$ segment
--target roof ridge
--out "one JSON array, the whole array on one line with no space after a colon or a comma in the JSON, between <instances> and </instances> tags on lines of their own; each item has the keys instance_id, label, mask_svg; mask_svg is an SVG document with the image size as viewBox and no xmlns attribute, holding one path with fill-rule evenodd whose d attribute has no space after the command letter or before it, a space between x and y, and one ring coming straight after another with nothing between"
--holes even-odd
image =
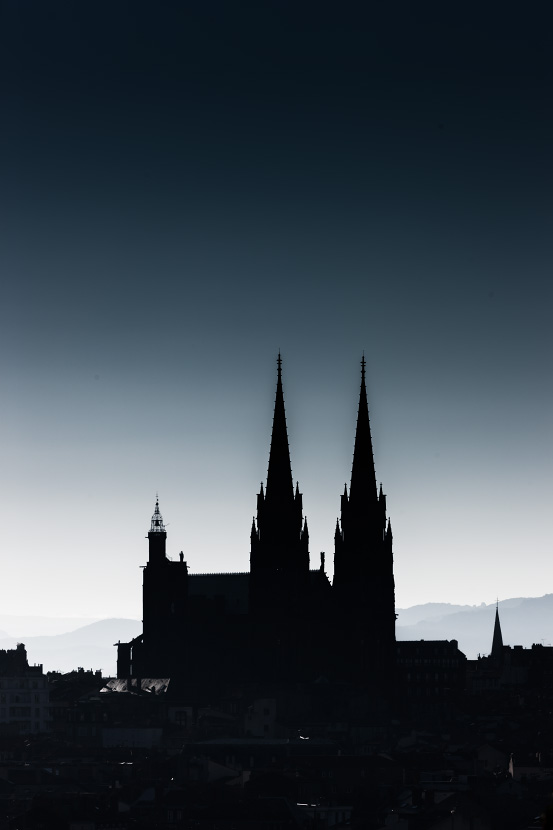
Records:
<instances>
[{"instance_id":1,"label":"roof ridge","mask_svg":"<svg viewBox=\"0 0 553 830\"><path fill-rule=\"evenodd\" d=\"M221 575L228 576L249 575L250 571L245 571L241 572L203 572L193 573L189 572L189 576L193 577L194 576L206 576L217 575L217 576Z\"/></svg>"}]
</instances>

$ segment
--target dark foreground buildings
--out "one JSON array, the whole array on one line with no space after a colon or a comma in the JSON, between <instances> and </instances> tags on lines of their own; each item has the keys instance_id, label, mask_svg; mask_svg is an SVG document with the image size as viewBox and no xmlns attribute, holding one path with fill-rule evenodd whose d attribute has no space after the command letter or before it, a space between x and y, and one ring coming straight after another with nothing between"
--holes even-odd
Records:
<instances>
[{"instance_id":1,"label":"dark foreground buildings","mask_svg":"<svg viewBox=\"0 0 553 830\"><path fill-rule=\"evenodd\" d=\"M157 501L149 534L149 556L143 579L143 633L131 642L118 644L118 677L123 678L168 677L201 687L239 681L263 683L334 682L358 685L385 698L394 684L395 650L395 607L391 524L386 515L386 497L376 483L363 358L359 404L350 489L345 488L335 531L334 580L331 584L324 570L324 555L317 569L310 568L308 525L302 511L302 494L293 483L283 395L281 360L279 355L275 406L266 485L257 495L257 516L251 527L250 573L189 574L182 552L177 562L166 557L166 531Z\"/></svg>"}]
</instances>

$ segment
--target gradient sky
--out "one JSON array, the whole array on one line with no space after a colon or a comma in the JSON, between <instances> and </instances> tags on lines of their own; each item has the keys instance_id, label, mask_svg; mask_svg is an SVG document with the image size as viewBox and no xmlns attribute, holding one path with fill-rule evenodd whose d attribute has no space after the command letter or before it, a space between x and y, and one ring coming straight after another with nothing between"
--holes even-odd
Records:
<instances>
[{"instance_id":1,"label":"gradient sky","mask_svg":"<svg viewBox=\"0 0 553 830\"><path fill-rule=\"evenodd\" d=\"M156 491L168 529L168 554L183 552L192 572L249 569L249 532L260 482L266 478L278 349L281 353L294 478L304 495L313 566L324 549L331 574L334 525L345 480L349 483L362 353L366 356L377 480L383 482L394 533L397 606L433 601L469 603L553 592L552 519L553 32L549 3L518 4L223 2L6 2L0 20L2 66L0 156L1 391L3 543L0 603L4 613L141 617L141 574Z\"/></svg>"}]
</instances>

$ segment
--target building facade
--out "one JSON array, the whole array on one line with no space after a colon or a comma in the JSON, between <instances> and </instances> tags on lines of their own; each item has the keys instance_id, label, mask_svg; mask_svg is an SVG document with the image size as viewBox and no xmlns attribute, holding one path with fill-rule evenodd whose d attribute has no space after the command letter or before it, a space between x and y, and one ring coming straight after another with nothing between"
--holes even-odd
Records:
<instances>
[{"instance_id":1,"label":"building facade","mask_svg":"<svg viewBox=\"0 0 553 830\"><path fill-rule=\"evenodd\" d=\"M42 665L29 666L25 645L20 643L15 649L0 650L0 731L19 734L40 733L49 730L49 693L47 681Z\"/></svg>"}]
</instances>

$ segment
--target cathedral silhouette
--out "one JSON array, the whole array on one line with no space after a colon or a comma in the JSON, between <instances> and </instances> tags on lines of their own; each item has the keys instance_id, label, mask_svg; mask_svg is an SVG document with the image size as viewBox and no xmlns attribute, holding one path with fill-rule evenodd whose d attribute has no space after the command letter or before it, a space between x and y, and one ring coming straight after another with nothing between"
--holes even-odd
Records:
<instances>
[{"instance_id":1,"label":"cathedral silhouette","mask_svg":"<svg viewBox=\"0 0 553 830\"><path fill-rule=\"evenodd\" d=\"M220 689L224 684L244 682L272 684L329 682L360 685L384 696L395 680L395 606L391 525L386 516L386 498L376 482L367 396L364 357L361 363L361 382L350 489L345 486L335 530L334 575L332 585L324 571L324 554L317 569L310 568L309 535L298 484L293 484L282 381L282 361L279 353L277 364L277 386L266 484L257 495L257 516L251 527L250 572L241 573L190 574L182 552L176 562L166 557L166 530L157 500L148 533L149 555L143 574L143 633L128 643L118 643L117 671L119 679L170 678L194 688Z\"/></svg>"}]
</instances>

